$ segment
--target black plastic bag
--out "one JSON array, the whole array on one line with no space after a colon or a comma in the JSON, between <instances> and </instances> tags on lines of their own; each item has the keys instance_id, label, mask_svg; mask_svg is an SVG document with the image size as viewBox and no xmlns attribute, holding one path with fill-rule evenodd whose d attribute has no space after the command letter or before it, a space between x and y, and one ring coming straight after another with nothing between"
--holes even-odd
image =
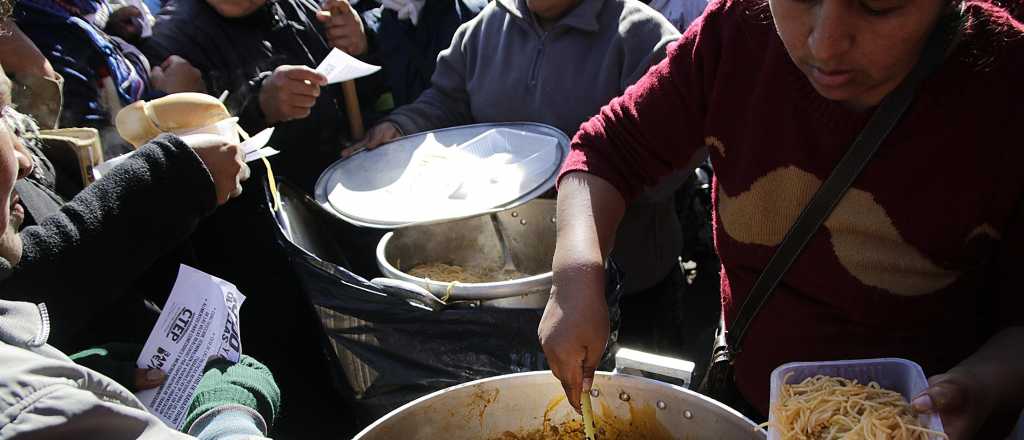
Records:
<instances>
[{"instance_id":1,"label":"black plastic bag","mask_svg":"<svg viewBox=\"0 0 1024 440\"><path fill-rule=\"evenodd\" d=\"M386 294L366 280L380 275L375 266L374 249L383 232L354 227L330 215L313 200L285 184L281 186L283 210L275 214L277 237L301 283L300 287L312 304L320 320L329 357L340 388L348 394L363 423L368 423L423 395L465 382L499 375L549 369L536 335L542 310L481 308L470 304L454 304L440 311L432 311ZM610 269L608 294L613 330L617 329L620 276L616 270ZM357 268L363 276L356 275L350 268ZM614 330L609 345L614 345ZM606 355L606 367L611 358Z\"/></svg>"}]
</instances>

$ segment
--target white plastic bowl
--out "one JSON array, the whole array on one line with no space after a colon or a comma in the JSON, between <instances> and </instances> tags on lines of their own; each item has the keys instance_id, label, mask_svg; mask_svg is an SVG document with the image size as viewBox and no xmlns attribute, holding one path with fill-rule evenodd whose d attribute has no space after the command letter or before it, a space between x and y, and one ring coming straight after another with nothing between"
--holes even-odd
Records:
<instances>
[{"instance_id":1,"label":"white plastic bowl","mask_svg":"<svg viewBox=\"0 0 1024 440\"><path fill-rule=\"evenodd\" d=\"M913 361L896 358L882 358L880 359L849 360L822 362L805 362L787 363L775 369L771 376L771 392L770 403L773 408L780 397L782 385L799 383L808 378L820 375L854 379L863 384L875 381L882 387L900 393L908 402L928 387L928 381L921 367ZM923 427L944 433L941 420L938 415L922 415L917 418ZM781 438L780 433L769 424L768 440L777 440ZM769 414L769 421L774 423L774 414Z\"/></svg>"}]
</instances>

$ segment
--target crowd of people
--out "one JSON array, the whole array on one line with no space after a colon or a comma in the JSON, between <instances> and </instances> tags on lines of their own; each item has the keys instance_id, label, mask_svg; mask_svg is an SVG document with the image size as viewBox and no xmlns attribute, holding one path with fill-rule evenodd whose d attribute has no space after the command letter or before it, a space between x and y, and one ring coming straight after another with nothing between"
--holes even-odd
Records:
<instances>
[{"instance_id":1,"label":"crowd of people","mask_svg":"<svg viewBox=\"0 0 1024 440\"><path fill-rule=\"evenodd\" d=\"M727 331L762 271L811 197L886 99L916 69L928 42L942 36L943 59L922 81L911 104L863 173L804 249L749 327L725 401L755 421L768 415L768 378L773 368L790 361L900 357L920 363L931 377L931 387L913 399L915 411L940 414L950 439L1005 439L1024 409L1024 359L1014 351L1024 344L1024 298L1016 290L1014 265L1024 260L1024 177L1014 121L1024 117L1024 23L1016 0L654 0L325 0L0 0L0 319L0 438L269 438L288 390L281 373L246 355L237 363L210 361L179 433L163 424L131 393L161 385L166 375L134 365L180 265L204 256L227 269L217 274L241 286L275 288L262 253L270 239L252 236L262 164L249 169L240 146L215 135L163 135L135 149L114 128L117 112L135 102L186 91L218 96L248 134L273 126L273 172L308 194L330 163L406 135L473 123L524 121L551 124L574 139L557 189L558 229L551 296L537 332L548 362L576 408L606 350L610 332L605 287L610 265L623 272L625 302L684 305L688 279L680 262L685 232L676 196L695 168L709 158L714 170L712 226L720 270L721 307L701 313ZM350 132L344 91L314 69L335 48L383 69L356 82L360 116L370 128L361 140ZM624 333L646 325L677 332L682 311L623 307ZM84 148L108 158L134 153L96 182L64 153ZM247 307L281 309L273 296L256 294ZM710 354L712 339L685 341Z\"/></svg>"}]
</instances>

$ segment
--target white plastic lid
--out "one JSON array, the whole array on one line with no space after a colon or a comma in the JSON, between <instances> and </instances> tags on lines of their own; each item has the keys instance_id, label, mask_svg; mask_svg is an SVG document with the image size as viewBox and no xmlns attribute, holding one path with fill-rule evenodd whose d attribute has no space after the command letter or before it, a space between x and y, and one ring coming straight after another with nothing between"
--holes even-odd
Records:
<instances>
[{"instance_id":1,"label":"white plastic lid","mask_svg":"<svg viewBox=\"0 0 1024 440\"><path fill-rule=\"evenodd\" d=\"M550 126L530 123L507 123L503 124L482 124L438 130L405 137L337 162L323 172L316 186L316 199L326 208L345 220L356 225L380 228L393 228L465 218L509 208L526 202L553 187L558 172L568 152L569 140L565 134Z\"/></svg>"}]
</instances>

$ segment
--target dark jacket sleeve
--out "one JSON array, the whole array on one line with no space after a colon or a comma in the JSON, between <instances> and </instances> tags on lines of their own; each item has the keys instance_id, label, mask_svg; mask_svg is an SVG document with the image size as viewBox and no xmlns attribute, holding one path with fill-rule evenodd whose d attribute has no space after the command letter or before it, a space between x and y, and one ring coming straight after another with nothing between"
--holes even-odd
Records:
<instances>
[{"instance_id":1,"label":"dark jacket sleeve","mask_svg":"<svg viewBox=\"0 0 1024 440\"><path fill-rule=\"evenodd\" d=\"M394 10L383 10L377 35L378 55L389 87L393 94L395 106L400 106L414 102L419 95L430 87L438 54L449 46L455 33L459 26L477 15L486 3L473 0L427 0L423 7L418 24L414 25L408 20L400 20Z\"/></svg>"},{"instance_id":2,"label":"dark jacket sleeve","mask_svg":"<svg viewBox=\"0 0 1024 440\"><path fill-rule=\"evenodd\" d=\"M96 316L147 269L157 258L177 245L192 232L199 220L216 208L215 188L209 172L194 151L175 136L164 135L145 146L99 181L86 188L56 214L44 219L41 224L27 228L21 234L24 244L23 257L14 274L0 286L0 296L6 299L47 303L52 324L51 342L58 345Z\"/></svg>"},{"instance_id":3,"label":"dark jacket sleeve","mask_svg":"<svg viewBox=\"0 0 1024 440\"><path fill-rule=\"evenodd\" d=\"M265 114L262 109L259 100L259 95L262 89L263 82L270 77L272 71L265 71L255 76L248 81L236 91L229 95L225 103L229 110L242 109L236 113L239 118L239 125L250 131L250 134L254 134L268 127Z\"/></svg>"}]
</instances>

